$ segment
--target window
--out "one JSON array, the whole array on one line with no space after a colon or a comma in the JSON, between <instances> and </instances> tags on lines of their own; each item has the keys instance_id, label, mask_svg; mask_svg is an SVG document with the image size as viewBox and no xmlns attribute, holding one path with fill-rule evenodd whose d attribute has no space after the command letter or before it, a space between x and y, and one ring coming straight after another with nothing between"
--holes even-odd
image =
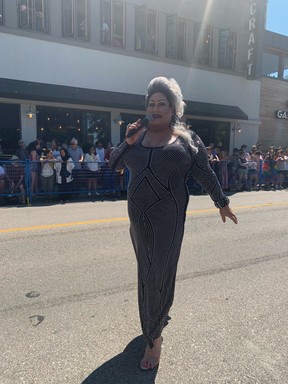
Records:
<instances>
[{"instance_id":1,"label":"window","mask_svg":"<svg viewBox=\"0 0 288 384\"><path fill-rule=\"evenodd\" d=\"M264 52L263 54L262 65L262 75L267 77L276 78L288 81L288 58L283 55L269 52Z\"/></svg>"},{"instance_id":2,"label":"window","mask_svg":"<svg viewBox=\"0 0 288 384\"><path fill-rule=\"evenodd\" d=\"M237 34L229 30L220 30L219 39L219 47L218 66L221 68L229 69L234 70L236 65L237 40Z\"/></svg>"},{"instance_id":3,"label":"window","mask_svg":"<svg viewBox=\"0 0 288 384\"><path fill-rule=\"evenodd\" d=\"M284 63L283 74L283 78L284 80L288 80L288 57L284 58Z\"/></svg>"},{"instance_id":4,"label":"window","mask_svg":"<svg viewBox=\"0 0 288 384\"><path fill-rule=\"evenodd\" d=\"M64 37L69 37L84 40L89 40L89 27L88 23L89 7L89 0L62 0L62 23L63 33L62 31Z\"/></svg>"},{"instance_id":5,"label":"window","mask_svg":"<svg viewBox=\"0 0 288 384\"><path fill-rule=\"evenodd\" d=\"M262 75L269 77L278 78L279 72L279 56L277 55L265 52L263 53L262 68Z\"/></svg>"},{"instance_id":6,"label":"window","mask_svg":"<svg viewBox=\"0 0 288 384\"><path fill-rule=\"evenodd\" d=\"M72 137L75 137L85 149L85 146L93 144L96 140L101 139L105 146L111 139L111 129L110 125L111 117L110 112L85 110L55 107L37 106L37 135L42 138L43 141L49 143L54 137L60 143L69 143Z\"/></svg>"},{"instance_id":7,"label":"window","mask_svg":"<svg viewBox=\"0 0 288 384\"><path fill-rule=\"evenodd\" d=\"M21 136L21 131L20 126L21 128L20 115L20 104L10 104L0 103L0 117L1 115L0 124L0 129L2 142L2 146L5 151L4 153L13 153L17 147L17 142Z\"/></svg>"},{"instance_id":8,"label":"window","mask_svg":"<svg viewBox=\"0 0 288 384\"><path fill-rule=\"evenodd\" d=\"M186 60L186 21L183 19L178 19L176 15L167 16L166 23L166 57L175 58L181 60Z\"/></svg>"},{"instance_id":9,"label":"window","mask_svg":"<svg viewBox=\"0 0 288 384\"><path fill-rule=\"evenodd\" d=\"M48 33L49 31L49 19L48 0L20 0L19 5L19 24L20 28L27 29L39 32Z\"/></svg>"},{"instance_id":10,"label":"window","mask_svg":"<svg viewBox=\"0 0 288 384\"><path fill-rule=\"evenodd\" d=\"M0 0L0 24L3 24L3 0Z\"/></svg>"},{"instance_id":11,"label":"window","mask_svg":"<svg viewBox=\"0 0 288 384\"><path fill-rule=\"evenodd\" d=\"M124 47L125 43L124 36L124 26L125 24L124 19L125 15L123 2L119 1L107 0L102 0L101 5L102 26L101 35L101 43L105 45L111 45L115 47Z\"/></svg>"},{"instance_id":12,"label":"window","mask_svg":"<svg viewBox=\"0 0 288 384\"><path fill-rule=\"evenodd\" d=\"M213 30L212 26L207 26L203 24L197 24L195 30L195 42L194 57L195 61L199 63L199 64L210 65L212 64L212 52L213 34Z\"/></svg>"},{"instance_id":13,"label":"window","mask_svg":"<svg viewBox=\"0 0 288 384\"><path fill-rule=\"evenodd\" d=\"M135 25L135 29L136 33L135 38L135 50L144 52L155 55L157 54L157 25L158 25L157 21L158 19L157 12L152 10L148 10L145 6L136 8Z\"/></svg>"}]
</instances>

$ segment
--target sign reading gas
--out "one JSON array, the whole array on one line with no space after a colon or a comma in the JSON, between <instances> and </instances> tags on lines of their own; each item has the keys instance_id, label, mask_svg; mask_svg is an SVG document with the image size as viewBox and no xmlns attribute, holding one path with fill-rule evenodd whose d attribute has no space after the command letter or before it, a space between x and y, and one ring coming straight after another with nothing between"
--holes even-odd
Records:
<instances>
[{"instance_id":1,"label":"sign reading gas","mask_svg":"<svg viewBox=\"0 0 288 384\"><path fill-rule=\"evenodd\" d=\"M288 119L288 111L282 111L278 110L280 111L276 111L276 117L279 119Z\"/></svg>"}]
</instances>

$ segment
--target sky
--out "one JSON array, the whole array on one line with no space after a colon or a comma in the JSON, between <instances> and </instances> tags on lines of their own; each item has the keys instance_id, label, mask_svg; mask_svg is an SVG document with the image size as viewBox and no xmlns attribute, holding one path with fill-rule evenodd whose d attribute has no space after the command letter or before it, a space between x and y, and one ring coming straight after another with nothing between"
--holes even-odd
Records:
<instances>
[{"instance_id":1,"label":"sky","mask_svg":"<svg viewBox=\"0 0 288 384\"><path fill-rule=\"evenodd\" d=\"M267 30L282 34L288 36L288 0L268 0L268 4L266 24L266 28Z\"/></svg>"}]
</instances>

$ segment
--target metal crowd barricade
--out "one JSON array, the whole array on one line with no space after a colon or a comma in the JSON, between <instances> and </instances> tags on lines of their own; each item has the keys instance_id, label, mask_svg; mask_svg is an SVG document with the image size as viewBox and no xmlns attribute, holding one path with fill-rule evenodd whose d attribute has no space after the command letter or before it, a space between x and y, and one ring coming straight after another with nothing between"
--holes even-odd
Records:
<instances>
[{"instance_id":1,"label":"metal crowd barricade","mask_svg":"<svg viewBox=\"0 0 288 384\"><path fill-rule=\"evenodd\" d=\"M0 166L5 170L3 183L3 176L0 171L0 199L1 203L14 205L20 202L21 198L21 192L18 188L13 191L9 182L10 174L14 172L24 173L24 179L25 201L27 205L39 200L56 201L61 200L61 195L68 192L70 196L79 198L79 194L83 197L90 198L90 193L96 197L101 196L106 196L119 197L126 194L129 178L129 172L126 168L120 171L113 170L109 167L107 162L98 163L99 171L92 175L86 163L81 163L81 169L72 171L73 180L70 184L67 192L61 192L58 184L53 165L53 187L50 191L45 190L41 173L43 167L43 163L39 161L0 160ZM239 174L234 160L234 166L231 166L231 160L220 161L218 170L214 170L223 189L229 191L250 190L249 179L245 181L241 189L239 189ZM260 160L257 165L257 189L265 188L266 183L273 183L275 171L270 165L271 170L267 170L267 165L264 161ZM203 194L204 191L190 172L187 181L188 190L192 194ZM89 185L89 179L93 176L96 180L96 191L91 189ZM283 183L287 189L288 177L288 170L283 172Z\"/></svg>"}]
</instances>

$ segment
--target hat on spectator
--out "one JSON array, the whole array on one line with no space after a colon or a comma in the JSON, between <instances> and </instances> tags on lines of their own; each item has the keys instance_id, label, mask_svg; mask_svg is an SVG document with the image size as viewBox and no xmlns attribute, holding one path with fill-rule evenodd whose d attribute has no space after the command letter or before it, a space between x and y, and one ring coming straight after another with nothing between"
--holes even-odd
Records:
<instances>
[{"instance_id":1,"label":"hat on spectator","mask_svg":"<svg viewBox=\"0 0 288 384\"><path fill-rule=\"evenodd\" d=\"M19 157L15 155L14 154L11 158L11 160L19 160Z\"/></svg>"}]
</instances>

